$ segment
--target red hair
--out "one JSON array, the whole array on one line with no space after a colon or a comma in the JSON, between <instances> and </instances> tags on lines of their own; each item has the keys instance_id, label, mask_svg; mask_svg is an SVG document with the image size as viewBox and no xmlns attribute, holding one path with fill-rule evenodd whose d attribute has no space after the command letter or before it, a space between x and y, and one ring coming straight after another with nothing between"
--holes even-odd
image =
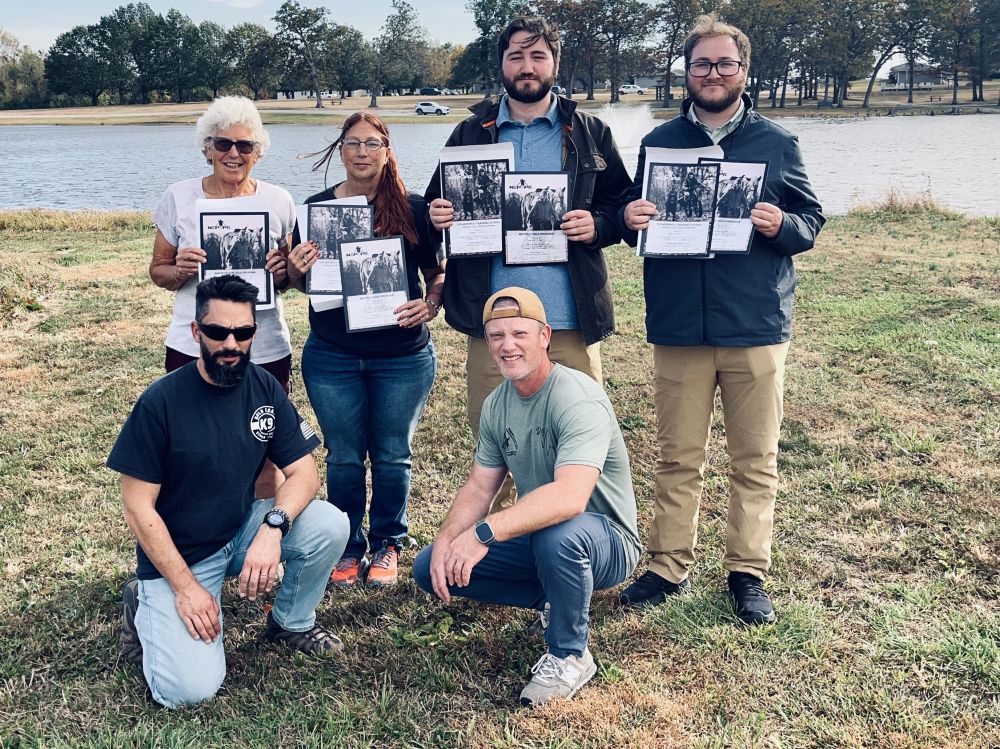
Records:
<instances>
[{"instance_id":1,"label":"red hair","mask_svg":"<svg viewBox=\"0 0 1000 749\"><path fill-rule=\"evenodd\" d=\"M375 115L363 110L350 115L344 122L340 134L334 142L325 149L312 155L321 155L312 168L314 172L329 164L335 151L342 147L342 142L347 132L358 123L364 121L371 125L379 132L384 147L388 149L386 162L376 189L374 201L374 227L376 234L384 236L402 235L411 244L416 245L419 240L409 203L408 192L401 178L394 153L389 146L389 131L385 122Z\"/></svg>"}]
</instances>

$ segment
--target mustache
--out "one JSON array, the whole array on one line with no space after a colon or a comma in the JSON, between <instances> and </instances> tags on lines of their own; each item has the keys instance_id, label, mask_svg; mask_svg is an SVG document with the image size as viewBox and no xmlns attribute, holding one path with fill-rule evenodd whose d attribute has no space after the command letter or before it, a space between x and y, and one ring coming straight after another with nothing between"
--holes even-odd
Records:
<instances>
[{"instance_id":1,"label":"mustache","mask_svg":"<svg viewBox=\"0 0 1000 749\"><path fill-rule=\"evenodd\" d=\"M211 354L212 360L217 362L224 357L238 357L242 358L245 353L238 349L222 349Z\"/></svg>"},{"instance_id":2,"label":"mustache","mask_svg":"<svg viewBox=\"0 0 1000 749\"><path fill-rule=\"evenodd\" d=\"M531 74L521 74L517 79L518 81L523 80L539 80L538 76Z\"/></svg>"}]
</instances>

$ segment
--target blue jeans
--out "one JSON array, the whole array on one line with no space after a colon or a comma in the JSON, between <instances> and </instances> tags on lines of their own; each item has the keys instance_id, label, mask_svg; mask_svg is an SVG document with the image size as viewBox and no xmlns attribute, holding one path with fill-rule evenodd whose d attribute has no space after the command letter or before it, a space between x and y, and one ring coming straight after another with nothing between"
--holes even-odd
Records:
<instances>
[{"instance_id":1,"label":"blue jeans","mask_svg":"<svg viewBox=\"0 0 1000 749\"><path fill-rule=\"evenodd\" d=\"M541 610L546 602L550 603L550 617L545 636L549 652L560 658L582 655L587 646L590 602L594 590L608 589L624 581L632 572L621 538L604 514L586 512L564 522L491 546L487 554L473 569L469 586L463 587L449 586L451 594L496 604ZM418 553L413 569L415 581L425 591L433 593L430 572L432 545Z\"/></svg>"},{"instance_id":2,"label":"blue jeans","mask_svg":"<svg viewBox=\"0 0 1000 749\"><path fill-rule=\"evenodd\" d=\"M211 643L193 639L176 610L174 592L166 579L139 580L138 607L135 622L143 649L143 672L154 699L167 708L177 708L212 699L221 685L227 672L222 635ZM279 625L289 631L307 631L315 625L315 609L324 595L326 583L347 541L348 523L344 514L325 502L314 501L294 520L291 530L281 541L281 558L285 563L285 574L274 601L272 616ZM265 514L274 504L274 500L259 500L253 503L242 526L231 542L211 556L193 565L191 570L198 582L220 602L223 578L239 575L246 553L261 525Z\"/></svg>"},{"instance_id":3,"label":"blue jeans","mask_svg":"<svg viewBox=\"0 0 1000 749\"><path fill-rule=\"evenodd\" d=\"M423 411L436 373L437 361L432 342L416 353L397 357L364 359L342 352L311 333L302 354L302 374L309 398L321 428L327 453L327 499L347 514L350 522L350 535L344 555L358 556L387 544L399 546L408 533L407 513L412 463L412 439ZM370 459L372 492L367 540L362 527L366 505L366 456Z\"/></svg>"}]
</instances>

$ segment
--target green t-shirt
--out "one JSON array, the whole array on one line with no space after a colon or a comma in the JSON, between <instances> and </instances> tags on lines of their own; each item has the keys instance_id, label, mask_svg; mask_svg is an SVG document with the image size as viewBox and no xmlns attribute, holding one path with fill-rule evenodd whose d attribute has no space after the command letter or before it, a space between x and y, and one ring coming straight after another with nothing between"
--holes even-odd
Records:
<instances>
[{"instance_id":1,"label":"green t-shirt","mask_svg":"<svg viewBox=\"0 0 1000 749\"><path fill-rule=\"evenodd\" d=\"M626 446L610 401L601 386L583 373L556 364L540 389L528 398L521 397L507 379L485 400L480 423L480 434L475 460L484 467L506 467L512 475L521 496L553 481L556 468L565 465L593 466L601 472L585 511L604 514L620 534L630 563L634 566L642 553L638 536L636 504Z\"/></svg>"}]
</instances>

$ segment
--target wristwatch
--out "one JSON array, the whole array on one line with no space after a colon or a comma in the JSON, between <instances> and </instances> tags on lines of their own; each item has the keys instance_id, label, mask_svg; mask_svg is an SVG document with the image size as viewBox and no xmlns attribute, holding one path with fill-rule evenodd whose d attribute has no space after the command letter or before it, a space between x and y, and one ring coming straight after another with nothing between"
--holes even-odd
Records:
<instances>
[{"instance_id":1,"label":"wristwatch","mask_svg":"<svg viewBox=\"0 0 1000 749\"><path fill-rule=\"evenodd\" d=\"M291 525L291 521L289 515L282 509L275 507L268 512L264 518L263 524L280 530L283 538L289 532Z\"/></svg>"},{"instance_id":2,"label":"wristwatch","mask_svg":"<svg viewBox=\"0 0 1000 749\"><path fill-rule=\"evenodd\" d=\"M475 528L475 533L479 541L487 547L492 545L496 539L492 528L485 517L476 523Z\"/></svg>"}]
</instances>

